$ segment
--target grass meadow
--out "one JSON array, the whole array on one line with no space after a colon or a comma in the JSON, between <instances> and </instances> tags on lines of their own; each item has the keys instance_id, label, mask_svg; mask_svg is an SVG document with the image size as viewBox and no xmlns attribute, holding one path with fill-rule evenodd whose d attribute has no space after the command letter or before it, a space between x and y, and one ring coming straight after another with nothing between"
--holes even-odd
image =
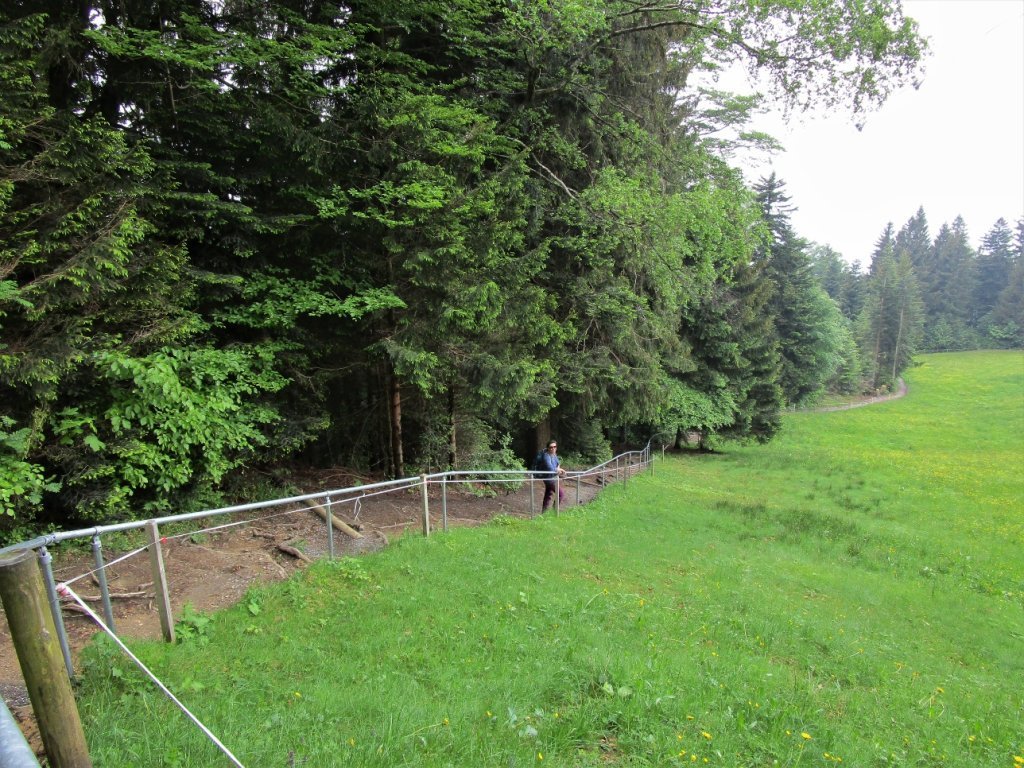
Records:
<instances>
[{"instance_id":1,"label":"grass meadow","mask_svg":"<svg viewBox=\"0 0 1024 768\"><path fill-rule=\"evenodd\" d=\"M216 616L184 616L181 644L135 643L131 646L248 768L351 766L523 767L530 766L945 766L1022 768L1024 748L1024 352L927 355L906 377L911 392L903 399L842 412L787 414L783 434L769 445L734 447L715 455L688 453L658 461L654 472L614 486L585 508L529 521L500 518L487 526L422 537L408 535L378 555L316 564L288 582L253 590L241 604ZM229 763L109 642L97 642L86 656L79 702L95 766L217 766Z\"/></svg>"}]
</instances>

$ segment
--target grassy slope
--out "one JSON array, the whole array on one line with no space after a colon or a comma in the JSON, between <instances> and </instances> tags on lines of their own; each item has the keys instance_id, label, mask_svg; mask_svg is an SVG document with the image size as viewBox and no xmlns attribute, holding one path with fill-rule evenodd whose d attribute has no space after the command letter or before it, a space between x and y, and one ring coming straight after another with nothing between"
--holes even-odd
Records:
<instances>
[{"instance_id":1,"label":"grassy slope","mask_svg":"<svg viewBox=\"0 0 1024 768\"><path fill-rule=\"evenodd\" d=\"M200 641L174 647L141 643L137 650L249 768L257 766L379 766L690 765L1013 766L1024 750L1024 518L1020 467L1024 461L1024 355L1015 352L932 355L908 376L908 398L848 412L788 415L780 440L715 456L689 455L659 463L655 474L616 487L579 513L404 540L377 556L317 566L291 582L260 591L200 629ZM82 709L96 766L219 765L225 761L111 649L95 648L82 692Z\"/></svg>"}]
</instances>

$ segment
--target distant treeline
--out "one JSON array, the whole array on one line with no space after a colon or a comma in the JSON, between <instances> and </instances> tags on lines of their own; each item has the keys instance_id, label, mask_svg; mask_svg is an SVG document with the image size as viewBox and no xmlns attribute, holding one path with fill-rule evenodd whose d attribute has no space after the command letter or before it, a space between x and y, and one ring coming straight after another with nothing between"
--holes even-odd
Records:
<instances>
[{"instance_id":1,"label":"distant treeline","mask_svg":"<svg viewBox=\"0 0 1024 768\"><path fill-rule=\"evenodd\" d=\"M261 477L277 483L276 469L341 465L391 475L449 466L519 466L537 439L557 431L563 447L587 460L607 456L614 442L699 430L708 445L725 438L769 439L778 429L780 410L835 387L885 386L907 362L918 338L899 248L859 283L857 328L823 289L806 246L790 230L779 182L770 178L751 191L728 161L735 146L720 137L743 125L758 101L691 85L688 76L744 61L773 82L772 98L787 107L870 108L916 77L926 45L896 0L804 4L466 0L166 0L162 2L12 0L0 13L0 537L18 538L41 527L104 521L210 505ZM1016 331L972 297L975 310L949 333ZM740 131L739 143L770 143L769 137Z\"/></svg>"},{"instance_id":2,"label":"distant treeline","mask_svg":"<svg viewBox=\"0 0 1024 768\"><path fill-rule=\"evenodd\" d=\"M1024 347L1024 218L1018 219L1015 233L1003 217L997 220L976 251L971 247L962 217L942 226L933 240L922 207L896 234L890 222L877 240L868 273L861 273L859 265L849 266L829 247L811 246L816 275L830 296L839 304L845 316L856 323L861 337L862 363L872 385L887 382L882 369L886 363L885 348L894 347L902 334L909 351L930 352ZM898 367L905 365L906 357L902 355Z\"/></svg>"}]
</instances>

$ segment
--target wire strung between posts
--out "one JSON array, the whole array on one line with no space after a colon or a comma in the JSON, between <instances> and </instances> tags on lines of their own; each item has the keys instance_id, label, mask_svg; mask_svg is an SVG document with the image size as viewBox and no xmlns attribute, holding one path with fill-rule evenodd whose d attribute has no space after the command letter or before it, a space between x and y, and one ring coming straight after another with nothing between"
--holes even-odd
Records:
<instances>
[{"instance_id":1,"label":"wire strung between posts","mask_svg":"<svg viewBox=\"0 0 1024 768\"><path fill-rule=\"evenodd\" d=\"M58 593L70 596L87 614L124 652L151 680L224 754L238 768L246 768L217 737L167 688L127 647L104 623L66 583L61 583L57 589Z\"/></svg>"},{"instance_id":2,"label":"wire strung between posts","mask_svg":"<svg viewBox=\"0 0 1024 768\"><path fill-rule=\"evenodd\" d=\"M162 542L199 534L208 533L223 529L262 521L307 511L313 511L314 507L305 507L305 508L289 510L255 519L248 519L169 536L161 537ZM147 550L150 545L145 545L102 565L102 569L107 569L113 566ZM71 584L97 573L101 568L93 568L73 577L67 579L64 583Z\"/></svg>"},{"instance_id":3,"label":"wire strung between posts","mask_svg":"<svg viewBox=\"0 0 1024 768\"><path fill-rule=\"evenodd\" d=\"M149 546L144 546L121 556L103 565L103 569L109 568L146 550ZM67 580L62 584L69 585L94 574L101 570L100 568L94 568Z\"/></svg>"}]
</instances>

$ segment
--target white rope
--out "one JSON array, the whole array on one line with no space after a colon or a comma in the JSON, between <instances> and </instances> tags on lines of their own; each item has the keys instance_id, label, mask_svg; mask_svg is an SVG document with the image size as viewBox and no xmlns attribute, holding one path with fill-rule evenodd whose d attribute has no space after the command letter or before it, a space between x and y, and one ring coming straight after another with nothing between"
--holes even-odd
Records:
<instances>
[{"instance_id":1,"label":"white rope","mask_svg":"<svg viewBox=\"0 0 1024 768\"><path fill-rule=\"evenodd\" d=\"M237 768L246 768L218 738L153 674L104 623L66 583L62 583L57 588L58 594L71 596L89 616L124 652L131 659L174 704L214 743Z\"/></svg>"},{"instance_id":2,"label":"white rope","mask_svg":"<svg viewBox=\"0 0 1024 768\"><path fill-rule=\"evenodd\" d=\"M102 565L104 570L114 565L138 554L146 550L149 546L144 546ZM78 576L66 580L63 584L71 584L96 573L102 569L94 568L83 573Z\"/></svg>"}]
</instances>

